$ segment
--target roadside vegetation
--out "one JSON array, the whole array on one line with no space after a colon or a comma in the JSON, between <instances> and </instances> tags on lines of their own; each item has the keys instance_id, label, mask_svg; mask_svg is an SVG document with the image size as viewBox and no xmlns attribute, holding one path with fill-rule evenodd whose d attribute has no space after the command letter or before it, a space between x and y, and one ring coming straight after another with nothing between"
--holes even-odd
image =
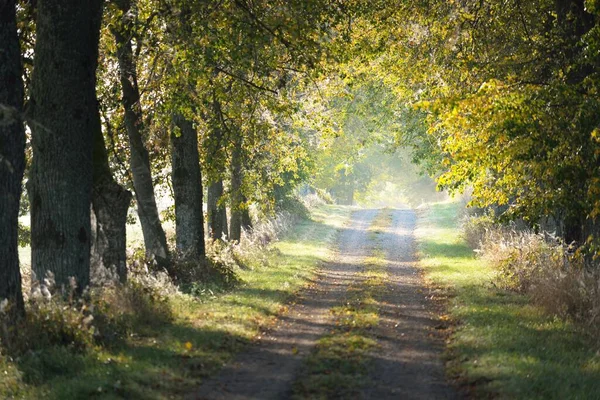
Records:
<instances>
[{"instance_id":1,"label":"roadside vegetation","mask_svg":"<svg viewBox=\"0 0 600 400\"><path fill-rule=\"evenodd\" d=\"M482 257L477 260L459 237L453 204L433 206L423 218L431 231L422 244L428 278L441 288L434 296L450 296L450 317L461 323L451 343L452 370L477 390L509 396L593 395L599 366L594 343L600 321L600 0L431 0L427 1L223 0L0 0L0 367L0 394L28 397L158 397L187 390L212 371L268 323L324 255L326 244L347 209L319 207L317 222L288 221L282 212L300 215L306 210L296 197L300 194L338 205L418 204L469 191L472 206L498 211L472 223L475 234L466 236ZM348 315L371 315L369 277L350 293ZM324 354L346 336L368 337L367 321L362 329L339 328L320 349ZM138 220L141 229L127 239L130 220ZM292 224L287 241L269 245ZM496 227L506 221L519 221L519 230ZM551 236L541 226L550 220L556 226ZM345 382L359 382L350 371ZM349 357L343 349L332 358Z\"/></svg>"},{"instance_id":2,"label":"roadside vegetation","mask_svg":"<svg viewBox=\"0 0 600 400\"><path fill-rule=\"evenodd\" d=\"M441 323L449 328L448 345L446 355L449 375L461 386L477 397L495 396L514 399L593 399L600 393L600 356L597 338L590 334L586 326L577 323L562 313L552 312L529 291L517 290L513 285L503 285L508 270L489 261L488 257L478 258L462 236L459 215L463 206L456 202L434 204L420 210L419 227L417 231L424 274L431 287L430 296L444 305L448 313L441 316ZM520 264L520 269L527 265L540 265L549 270L556 265L544 263L548 260L539 253L527 253L513 244L502 251L530 254L526 264ZM513 258L504 258L505 264L518 265ZM506 242L499 241L495 244L500 248L508 246ZM555 299L564 305L567 299ZM499 250L487 249L486 253Z\"/></svg>"},{"instance_id":3,"label":"roadside vegetation","mask_svg":"<svg viewBox=\"0 0 600 400\"><path fill-rule=\"evenodd\" d=\"M338 206L318 206L311 212L311 219L295 219L280 239L256 252L257 244L248 245L235 256L244 260L243 267L234 266L235 286L224 283L193 287L185 293L165 276L150 274L155 278L143 280L132 278L128 284L90 293L85 299L70 299L61 297L42 298L28 307L27 317L17 329L3 324L4 333L10 331L11 342L3 342L8 351L0 356L0 368L4 376L0 381L0 398L47 398L51 399L126 398L163 399L182 396L196 388L203 378L215 372L265 328L270 327L276 316L286 311L286 305L313 274L318 265L329 257L328 246L349 216L350 209ZM221 258L232 257L222 250ZM264 229L261 234L266 234L273 229Z\"/></svg>"},{"instance_id":4,"label":"roadside vegetation","mask_svg":"<svg viewBox=\"0 0 600 400\"><path fill-rule=\"evenodd\" d=\"M334 328L325 336L319 340L314 351L307 359L299 378L294 385L294 398L307 399L353 398L359 395L360 389L369 385L369 370L371 365L373 352L377 350L377 342L371 331L379 322L379 310L378 299L384 289L387 275L385 255L379 245L377 237L391 225L391 211L383 208L378 214L369 228L369 239L373 246L368 257L360 265L364 268L358 273L354 284L349 286L343 305L332 308L330 311L334 318Z\"/></svg>"}]
</instances>

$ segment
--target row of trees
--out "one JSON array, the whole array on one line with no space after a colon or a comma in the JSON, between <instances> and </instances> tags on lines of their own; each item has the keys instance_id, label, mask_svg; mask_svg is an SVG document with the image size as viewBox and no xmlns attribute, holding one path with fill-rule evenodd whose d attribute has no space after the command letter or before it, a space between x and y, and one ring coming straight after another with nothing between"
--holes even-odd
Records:
<instances>
[{"instance_id":1,"label":"row of trees","mask_svg":"<svg viewBox=\"0 0 600 400\"><path fill-rule=\"evenodd\" d=\"M122 281L128 279L125 258L125 227L129 205L134 197L143 233L147 256L169 271L174 256L168 246L155 198L155 184L173 188L177 256L201 262L205 255L203 199L203 183L207 184L209 237L239 240L243 227L250 227L248 205L253 202L269 212L308 172L311 157L306 132L293 126L290 116L298 107L303 78L320 70L326 56L323 43L335 41L335 26L345 20L347 11L334 2L310 1L259 1L229 0L217 2L177 0L42 0L34 1L0 0L0 254L0 298L8 298L19 313L23 308L17 247L19 206L26 167L28 171L27 190L31 214L32 270L38 278L51 271L60 286L75 278L79 292L89 284L92 263L116 268ZM26 150L26 132L31 131L31 151Z\"/></svg>"},{"instance_id":2,"label":"row of trees","mask_svg":"<svg viewBox=\"0 0 600 400\"><path fill-rule=\"evenodd\" d=\"M420 2L379 2L368 18L360 20L353 39L357 49L354 64L356 69L368 72L370 78L383 83L396 93L399 103L409 106L418 119L415 130L409 127L398 130L398 143L416 147L415 155L436 176L441 187L454 191L473 190L473 204L482 207L498 205L504 218L522 219L535 227L550 220L567 243L592 244L598 237L598 225L595 221L600 211L600 145L599 141L600 107L598 92L600 81L600 2L593 0L480 1L476 0L444 1L431 0ZM406 112L401 121L411 121Z\"/></svg>"},{"instance_id":3,"label":"row of trees","mask_svg":"<svg viewBox=\"0 0 600 400\"><path fill-rule=\"evenodd\" d=\"M175 201L176 251L191 260L204 257L203 200L208 206L209 237L239 239L251 202L270 210L298 183L317 170L315 183L350 198L346 189L369 181L359 169L370 147L412 146L414 158L426 165L442 187L460 191L472 186L475 205L505 205L504 217L524 219L534 226L547 218L556 221L559 232L568 242L583 243L596 232L595 218L600 211L599 123L600 6L596 0L500 0L339 2L332 0L251 1L117 0L43 0L24 2L0 0L0 99L2 118L0 129L0 296L22 307L17 251L17 221L23 176L28 168L27 190L31 209L32 265L38 277L51 270L60 285L75 277L81 289L88 284L91 261L116 267L125 281L125 223L130 202L134 196L148 255L168 270L172 259L158 211L154 185L171 185ZM31 153L26 149L25 121L31 132ZM306 83L318 89L307 94Z\"/></svg>"}]
</instances>

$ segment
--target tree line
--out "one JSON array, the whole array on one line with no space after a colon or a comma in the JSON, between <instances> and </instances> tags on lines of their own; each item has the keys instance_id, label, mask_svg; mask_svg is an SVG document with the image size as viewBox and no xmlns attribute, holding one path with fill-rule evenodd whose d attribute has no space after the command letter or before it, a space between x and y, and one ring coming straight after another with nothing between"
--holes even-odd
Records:
<instances>
[{"instance_id":1,"label":"tree line","mask_svg":"<svg viewBox=\"0 0 600 400\"><path fill-rule=\"evenodd\" d=\"M540 230L550 221L563 240L596 253L600 205L599 126L600 3L596 0L489 0L357 1L316 0L266 1L227 0L215 2L172 0L0 0L0 298L7 298L23 309L17 251L19 203L25 174L31 217L32 269L39 278L51 270L60 285L75 277L81 291L88 283L92 263L114 266L125 281L125 222L133 199L142 228L147 256L168 271L174 258L203 259L205 250L202 203L207 203L208 237L239 239L243 227L250 227L248 207L251 203L266 211L275 209L300 182L309 181L351 202L355 185L366 185L370 170L359 168L369 146L412 148L412 157L437 179L440 187L455 191L472 190L473 205L496 208L503 219L520 219ZM155 185L171 186L175 203L176 247L169 249L155 198Z\"/></svg>"},{"instance_id":2,"label":"tree line","mask_svg":"<svg viewBox=\"0 0 600 400\"><path fill-rule=\"evenodd\" d=\"M96 0L1 0L0 7L0 103L2 113L0 135L0 298L9 299L18 314L24 309L18 255L18 219L25 172L31 219L32 270L39 280L51 271L60 287L74 278L80 293L89 283L93 264L115 267L122 282L127 279L125 230L128 210L134 199L141 225L147 257L171 273L173 258L201 261L205 257L203 201L208 204L208 237L239 241L242 230L250 228L249 203L259 204L264 211L273 210L307 174L309 149L301 133L289 121L302 87L299 77L314 73L326 57L321 44L331 36L334 26L345 18L345 11L334 2L308 1L270 1ZM176 228L176 256L169 247L159 214L155 192L156 184L172 187Z\"/></svg>"},{"instance_id":3,"label":"tree line","mask_svg":"<svg viewBox=\"0 0 600 400\"><path fill-rule=\"evenodd\" d=\"M473 206L495 209L500 220L520 220L536 230L554 230L558 237L593 256L598 250L600 198L599 153L600 105L598 96L600 63L600 3L595 0L480 1L476 0L441 1L432 0L413 2L375 2L368 17L358 21L353 34L354 52L351 65L354 75L383 84L396 94L394 109L402 126L396 132L396 144L413 147L415 156L437 180L439 187L455 192L471 191Z\"/></svg>"}]
</instances>

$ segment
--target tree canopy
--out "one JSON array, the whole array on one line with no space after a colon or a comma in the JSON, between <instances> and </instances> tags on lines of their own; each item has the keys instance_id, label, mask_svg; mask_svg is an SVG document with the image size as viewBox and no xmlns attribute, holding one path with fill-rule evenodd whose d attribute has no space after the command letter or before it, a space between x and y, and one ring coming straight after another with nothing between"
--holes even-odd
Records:
<instances>
[{"instance_id":1,"label":"tree canopy","mask_svg":"<svg viewBox=\"0 0 600 400\"><path fill-rule=\"evenodd\" d=\"M23 80L5 79L0 87L3 115L16 115L21 127L25 121L31 129L28 186L33 219L32 242L37 273L48 267L64 284L71 275L87 281L87 260L94 251L102 253L97 259L124 267L124 221L132 190L144 234L147 255L167 268L173 259L162 224L173 214L179 226L192 218L196 223L177 235L202 238L178 242L176 250L203 256L204 192L207 200L208 237L240 239L242 225L250 227L249 211L266 216L281 208L300 185L307 184L330 193L336 201L347 203L366 199L382 178L395 185L418 181L410 159L437 181L439 187L453 192L472 190L472 205L501 207L503 218L522 219L532 226L552 218L561 237L581 244L594 240L600 207L600 115L599 111L600 5L596 0L506 0L339 1L331 0L253 1L114 0L96 3L96 15L86 14L72 1L2 2L14 19L3 25L1 53L11 58L0 72L8 76L19 70ZM2 143L0 157L20 153L15 165L26 158L19 141L16 147ZM63 3L81 12L76 21L52 8ZM1 173L21 181L20 173L11 168ZM88 226L90 201L98 224ZM22 185L11 185L11 196L19 198ZM59 57L54 51L65 51L57 64L43 58ZM176 198L169 208L162 205L161 198ZM80 73L89 86L72 81ZM14 200L9 225L16 225ZM19 236L15 228L8 235L16 244ZM85 63L85 70L70 68L72 63ZM70 204L55 212L52 203ZM9 264L1 269L15 269L14 256ZM59 81L65 93L55 90Z\"/></svg>"}]
</instances>

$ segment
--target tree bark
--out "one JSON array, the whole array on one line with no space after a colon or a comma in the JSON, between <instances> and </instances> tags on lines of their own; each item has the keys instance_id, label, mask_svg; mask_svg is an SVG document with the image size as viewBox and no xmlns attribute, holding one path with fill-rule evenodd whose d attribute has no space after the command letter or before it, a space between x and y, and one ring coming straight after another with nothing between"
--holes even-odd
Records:
<instances>
[{"instance_id":1,"label":"tree bark","mask_svg":"<svg viewBox=\"0 0 600 400\"><path fill-rule=\"evenodd\" d=\"M90 261L90 211L92 184L92 154L94 125L99 113L95 90L98 53L99 31L102 15L102 0L39 0L37 4L37 29L31 103L33 160L31 178L32 250L32 268L39 280L49 271L53 272L57 285L68 284L70 276L76 279L78 290L82 291L89 283Z\"/></svg>"},{"instance_id":2,"label":"tree bark","mask_svg":"<svg viewBox=\"0 0 600 400\"><path fill-rule=\"evenodd\" d=\"M130 0L124 0L116 2L123 13L122 24L112 30L117 46L117 54L122 90L122 102L125 113L124 118L130 146L130 163L138 212L143 233L147 256L155 258L159 265L167 266L170 258L165 234L160 221L155 196L148 151L145 146L142 134L144 128L136 68L132 47L132 30L135 20L135 15L132 11L132 4Z\"/></svg>"},{"instance_id":3,"label":"tree bark","mask_svg":"<svg viewBox=\"0 0 600 400\"><path fill-rule=\"evenodd\" d=\"M231 161L231 200L230 231L230 239L239 242L241 238L242 222L242 206L243 202L242 185L243 178L242 173L242 138L239 133L234 140L234 144Z\"/></svg>"},{"instance_id":4,"label":"tree bark","mask_svg":"<svg viewBox=\"0 0 600 400\"><path fill-rule=\"evenodd\" d=\"M0 1L0 300L8 299L16 313L23 313L23 302L18 253L18 223L19 205L22 188L22 181L25 165L25 133L22 121L18 114L22 111L23 103L23 84L21 76L22 71L20 49L17 31L16 18L15 0Z\"/></svg>"},{"instance_id":5,"label":"tree bark","mask_svg":"<svg viewBox=\"0 0 600 400\"><path fill-rule=\"evenodd\" d=\"M248 201L246 197L244 195L243 200L243 204L244 202L245 206L242 210L242 227L245 231L249 232L248 231L252 230L253 226L248 207Z\"/></svg>"},{"instance_id":6,"label":"tree bark","mask_svg":"<svg viewBox=\"0 0 600 400\"><path fill-rule=\"evenodd\" d=\"M102 267L109 268L115 268L121 282L126 282L127 278L126 255L126 226L127 214L132 198L132 194L116 182L113 177L108 162L108 158L99 118L98 118L94 132L93 167L93 180L92 207L95 218L92 219L92 253L91 258L92 268Z\"/></svg>"},{"instance_id":7,"label":"tree bark","mask_svg":"<svg viewBox=\"0 0 600 400\"><path fill-rule=\"evenodd\" d=\"M563 223L563 238L566 244L572 244L576 247L580 246L583 242L584 218L580 217L571 216L566 218Z\"/></svg>"},{"instance_id":8,"label":"tree bark","mask_svg":"<svg viewBox=\"0 0 600 400\"><path fill-rule=\"evenodd\" d=\"M186 259L192 260L205 257L202 181L199 159L197 130L193 127L192 121L185 119L181 114L176 114L173 119L174 124L179 130L174 129L171 135L172 153L172 179L175 201L176 227L176 244L178 252Z\"/></svg>"},{"instance_id":9,"label":"tree bark","mask_svg":"<svg viewBox=\"0 0 600 400\"><path fill-rule=\"evenodd\" d=\"M208 211L208 217L209 235L213 240L220 239L227 235L227 219L225 206L221 200L223 196L223 184L222 180L219 180L210 184L208 190L208 197L207 201Z\"/></svg>"}]
</instances>

